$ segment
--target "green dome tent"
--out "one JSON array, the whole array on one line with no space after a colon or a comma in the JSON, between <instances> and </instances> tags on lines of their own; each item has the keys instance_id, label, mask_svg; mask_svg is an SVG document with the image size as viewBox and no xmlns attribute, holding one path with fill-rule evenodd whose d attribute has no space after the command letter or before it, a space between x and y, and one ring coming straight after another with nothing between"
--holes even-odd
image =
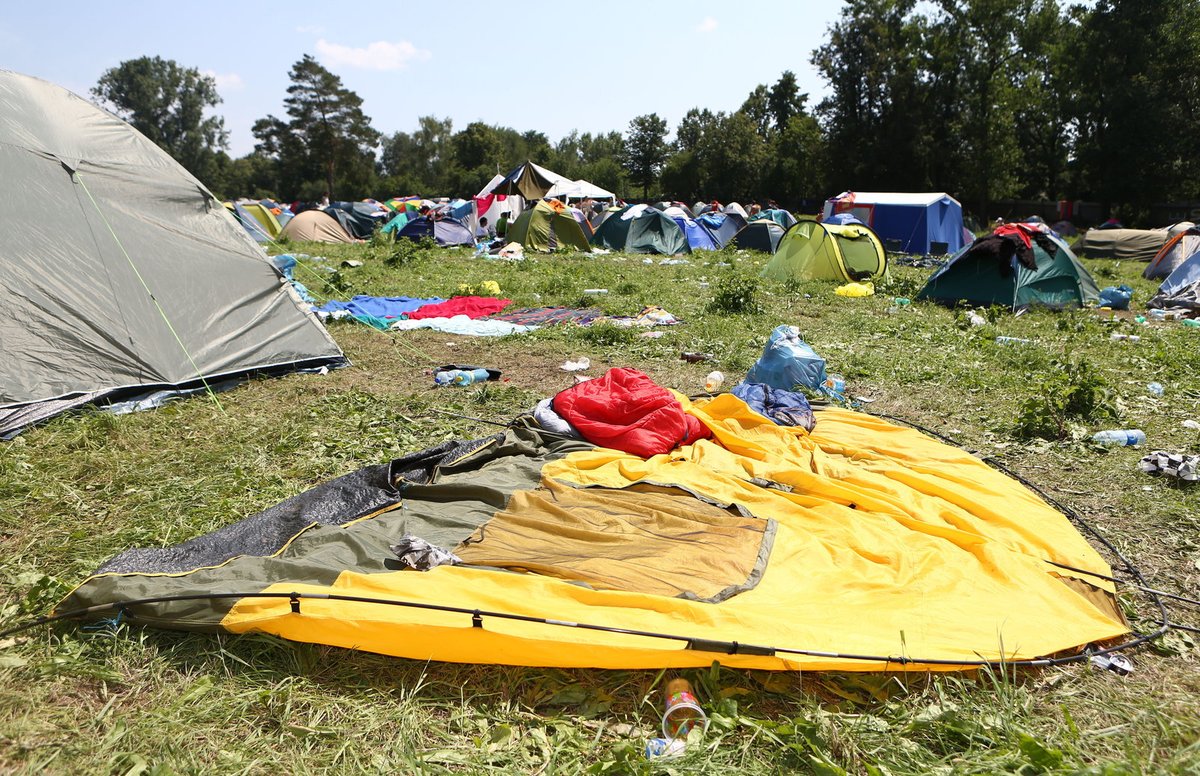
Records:
<instances>
[{"instance_id":1,"label":"green dome tent","mask_svg":"<svg viewBox=\"0 0 1200 776\"><path fill-rule=\"evenodd\" d=\"M879 239L869 227L861 224L829 224L812 221L803 221L790 228L780 240L774 257L764 269L761 275L779 280L825 279L846 282L870 279L884 275L887 271L886 253Z\"/></svg>"},{"instance_id":2,"label":"green dome tent","mask_svg":"<svg viewBox=\"0 0 1200 776\"><path fill-rule=\"evenodd\" d=\"M507 239L520 243L528 249L544 252L551 252L560 248L572 248L576 250L587 252L591 249L588 239L581 225L568 210L558 210L552 204L545 201L539 201L531 208L523 212L509 228Z\"/></svg>"},{"instance_id":3,"label":"green dome tent","mask_svg":"<svg viewBox=\"0 0 1200 776\"><path fill-rule=\"evenodd\" d=\"M955 255L948 264L933 274L916 298L952 304L962 301L977 305L1001 305L1016 309L1032 305L1056 308L1079 307L1099 299L1098 287L1091 276L1063 241L1052 234L1039 231L1032 239L1032 253L1037 269L1024 266L1015 256L1005 261L985 249L986 242L992 235L981 237Z\"/></svg>"},{"instance_id":4,"label":"green dome tent","mask_svg":"<svg viewBox=\"0 0 1200 776\"><path fill-rule=\"evenodd\" d=\"M657 209L647 205L642 204L629 206L617 213L610 214L597 228L591 244L611 250L634 254L653 253L667 255L690 253L691 249L683 231L675 221Z\"/></svg>"}]
</instances>

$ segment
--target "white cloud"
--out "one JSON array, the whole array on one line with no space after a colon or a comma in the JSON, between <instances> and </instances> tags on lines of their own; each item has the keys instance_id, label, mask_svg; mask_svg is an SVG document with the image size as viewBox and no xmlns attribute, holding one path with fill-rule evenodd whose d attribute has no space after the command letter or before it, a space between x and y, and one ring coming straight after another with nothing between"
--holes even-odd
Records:
<instances>
[{"instance_id":1,"label":"white cloud","mask_svg":"<svg viewBox=\"0 0 1200 776\"><path fill-rule=\"evenodd\" d=\"M428 60L431 56L431 51L416 48L411 42L403 41L394 43L382 41L372 42L364 48L357 48L329 42L322 38L317 41L316 49L323 64L332 67L342 66L383 71L405 69L411 62Z\"/></svg>"},{"instance_id":2,"label":"white cloud","mask_svg":"<svg viewBox=\"0 0 1200 776\"><path fill-rule=\"evenodd\" d=\"M712 17L705 17L696 27L697 32L708 33L715 31L718 26L718 22Z\"/></svg>"},{"instance_id":3,"label":"white cloud","mask_svg":"<svg viewBox=\"0 0 1200 776\"><path fill-rule=\"evenodd\" d=\"M245 83L239 74L235 73L220 74L212 70L204 70L201 74L211 77L215 82L218 90L233 91L238 91L245 87Z\"/></svg>"},{"instance_id":4,"label":"white cloud","mask_svg":"<svg viewBox=\"0 0 1200 776\"><path fill-rule=\"evenodd\" d=\"M313 24L315 25L304 25L295 27L295 32L308 35L319 35L323 34L325 30L323 26Z\"/></svg>"}]
</instances>

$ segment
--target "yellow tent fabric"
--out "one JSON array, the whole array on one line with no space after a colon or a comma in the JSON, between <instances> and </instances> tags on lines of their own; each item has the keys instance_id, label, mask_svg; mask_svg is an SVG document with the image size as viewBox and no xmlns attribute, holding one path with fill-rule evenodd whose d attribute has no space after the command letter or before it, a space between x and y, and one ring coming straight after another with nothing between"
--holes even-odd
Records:
<instances>
[{"instance_id":1,"label":"yellow tent fabric","mask_svg":"<svg viewBox=\"0 0 1200 776\"><path fill-rule=\"evenodd\" d=\"M776 253L763 270L761 275L779 280L834 280L843 283L885 275L887 269L886 254L881 242L870 228L856 224L838 225L802 220L789 229L780 240Z\"/></svg>"},{"instance_id":2,"label":"yellow tent fabric","mask_svg":"<svg viewBox=\"0 0 1200 776\"><path fill-rule=\"evenodd\" d=\"M776 426L731 395L694 403L680 397L685 409L708 424L716 437L646 460L605 448L573 453L543 466L542 480L583 488L624 488L636 483L678 486L716 505L736 505L749 514L777 523L773 547L759 584L718 604L621 590L592 589L550 576L448 566L426 572L342 573L332 586L278 584L267 591L370 596L725 641L854 656L717 654L654 638L485 617L479 628L465 614L337 601L304 600L301 613L292 612L286 599L241 599L221 624L232 632L264 631L294 640L323 643L424 660L542 666L624 668L701 667L715 660L732 667L781 670L881 670L900 666L870 656L956 661L1033 659L1121 635L1129 630L1112 603L1111 586L1085 575L1065 581L1048 560L1106 575L1111 570L1064 516L1017 483L964 452L878 418L841 409L822 410L814 432ZM954 666L918 663L907 667L943 670Z\"/></svg>"}]
</instances>

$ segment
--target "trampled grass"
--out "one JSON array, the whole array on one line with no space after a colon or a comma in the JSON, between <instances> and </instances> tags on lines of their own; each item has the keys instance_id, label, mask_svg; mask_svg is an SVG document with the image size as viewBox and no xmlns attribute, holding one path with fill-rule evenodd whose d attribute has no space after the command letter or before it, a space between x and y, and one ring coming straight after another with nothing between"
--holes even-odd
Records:
<instances>
[{"instance_id":1,"label":"trampled grass","mask_svg":"<svg viewBox=\"0 0 1200 776\"><path fill-rule=\"evenodd\" d=\"M1068 419L1062 440L1023 440L1015 432L1019 412L1068 364L1088 363L1120 418L1108 425L1144 428L1153 448L1198 452L1200 434L1180 424L1200 417L1200 332L1169 321L1144 326L1095 311L988 315L989 324L972 328L960 312L923 304L896 306L894 296L912 297L929 271L900 268L874 298L840 299L830 284L757 281L762 256L729 252L692 255L684 265L623 255L534 257L518 264L477 260L460 250L418 251L388 265L388 250L367 246L311 247L299 278L320 296L360 294L444 295L492 279L519 305L592 305L620 315L657 303L686 321L654 340L614 327L544 329L524 336L482 341L426 331L392 335L345 322L329 327L355 365L326 375L257 380L221 396L222 409L202 398L122 417L93 412L60 418L0 447L0 618L5 624L43 612L101 562L128 547L173 544L229 523L334 476L448 439L479 436L571 382L558 365L567 358L588 355L595 374L606 365L635 365L662 383L695 394L713 367L735 380L754 362L773 326L793 322L866 408L920 424L1000 461L1079 513L1138 564L1155 586L1194 596L1200 591L1200 499L1196 490L1148 477L1135 468L1141 449L1097 449L1085 441L1098 425ZM418 663L255 636L219 637L126 628L40 627L0 645L0 772L173 773L443 772L616 773L1131 773L1200 770L1200 672L1196 639L1181 631L1133 655L1137 669L1129 678L1074 666L1013 674L784 675L720 669L686 671L714 720L708 735L679 760L647 762L640 749L658 728L663 672L545 670ZM506 382L462 389L434 389L428 369L449 362L502 368ZM1154 288L1139 277L1143 264L1088 262L1101 285L1130 283L1139 309ZM1142 597L1124 596L1134 623L1149 628L1154 614ZM713 353L716 363L686 363L680 351ZM1174 607L1178 620L1200 625L1200 612ZM998 345L997 335L1031 340L1029 344ZM1113 341L1113 331L1140 335L1140 341ZM1145 390L1151 380L1166 386L1162 398Z\"/></svg>"}]
</instances>

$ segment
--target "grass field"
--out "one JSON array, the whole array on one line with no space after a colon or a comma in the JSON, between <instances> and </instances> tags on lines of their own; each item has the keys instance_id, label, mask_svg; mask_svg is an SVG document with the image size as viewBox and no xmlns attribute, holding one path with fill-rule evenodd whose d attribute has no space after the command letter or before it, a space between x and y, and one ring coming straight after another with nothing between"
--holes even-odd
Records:
<instances>
[{"instance_id":1,"label":"grass field","mask_svg":"<svg viewBox=\"0 0 1200 776\"><path fill-rule=\"evenodd\" d=\"M519 305L599 305L611 314L631 314L656 303L687 321L654 340L611 326L548 328L520 337L484 341L425 331L392 335L347 322L329 326L354 366L328 374L255 381L211 401L197 398L135 415L79 414L63 417L0 446L0 622L9 623L43 613L101 562L130 546L163 546L211 531L339 474L449 439L484 436L495 427L434 410L503 422L572 382L559 363L588 355L595 375L608 365L636 366L664 385L695 394L714 365L685 363L680 351L712 352L732 385L755 360L773 326L794 323L867 409L915 422L998 460L1083 516L1141 568L1155 586L1196 597L1200 590L1200 491L1140 473L1141 449L1097 449L1085 440L1098 428L1143 428L1153 449L1200 452L1200 434L1180 424L1200 415L1200 331L1171 321L1142 326L1101 311L989 313L987 326L969 326L962 312L924 304L896 307L893 297L912 297L930 271L900 267L874 298L835 297L832 284L757 281L762 255L727 252L693 255L686 264L664 265L625 255L536 257L517 264L477 260L461 249L405 251L370 244L344 247L291 246L312 254L300 278L317 294L448 295L491 279ZM0 644L0 772L152 774L185 773L527 772L532 773L1088 773L1200 772L1200 651L1189 633L1178 631L1132 655L1137 670L1128 678L1078 665L1016 674L988 671L940 676L753 673L719 668L687 672L714 721L708 735L678 760L646 762L640 751L659 723L663 672L545 670L418 663L255 636L234 637L68 626L32 629ZM502 368L506 382L464 389L434 388L429 368L454 361ZM1100 286L1130 283L1140 310L1153 289L1138 264L1086 261ZM1150 629L1155 613L1144 598L1127 592L1122 599L1133 625ZM1053 400L1071 391L1091 402L1082 417L1073 417ZM1200 625L1200 611L1172 607L1180 622ZM997 335L1033 340L1021 346L997 344ZM1151 380L1166 386L1161 398L1146 391ZM1140 341L1110 339L1113 332L1139 334Z\"/></svg>"}]
</instances>

